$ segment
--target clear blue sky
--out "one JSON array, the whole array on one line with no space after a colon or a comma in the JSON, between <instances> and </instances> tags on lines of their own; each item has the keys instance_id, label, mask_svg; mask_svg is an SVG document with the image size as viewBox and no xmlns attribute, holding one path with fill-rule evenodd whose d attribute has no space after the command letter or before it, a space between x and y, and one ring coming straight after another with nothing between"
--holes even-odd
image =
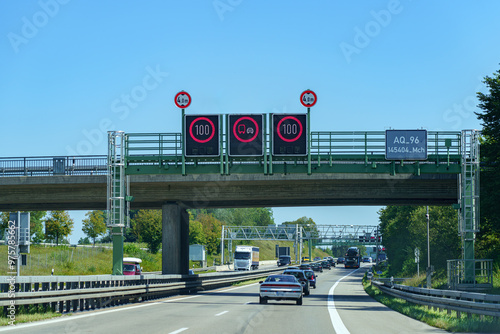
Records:
<instances>
[{"instance_id":1,"label":"clear blue sky","mask_svg":"<svg viewBox=\"0 0 500 334\"><path fill-rule=\"evenodd\" d=\"M426 1L422 0L346 1L317 0L313 1L213 0L205 1L97 1L42 0L38 1L0 1L0 117L3 128L0 132L0 156L5 157L89 154L106 154L106 130L122 130L129 132L181 132L181 114L172 101L176 93L186 89L194 99L187 113L223 113L305 112L299 101L300 93L306 89L315 90L319 100L312 110L312 131L384 130L388 128L424 128L430 131L481 128L476 116L476 92L485 89L480 80L500 68L500 2L495 0L483 1ZM274 209L275 223L307 216L319 223L378 224L378 207L324 207ZM81 229L82 212L72 212L77 226L71 242L83 236Z\"/></svg>"}]
</instances>

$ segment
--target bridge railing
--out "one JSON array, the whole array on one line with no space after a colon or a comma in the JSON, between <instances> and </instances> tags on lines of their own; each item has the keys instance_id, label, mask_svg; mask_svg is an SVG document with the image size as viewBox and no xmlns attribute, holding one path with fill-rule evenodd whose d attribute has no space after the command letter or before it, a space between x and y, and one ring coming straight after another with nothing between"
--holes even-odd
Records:
<instances>
[{"instance_id":1,"label":"bridge railing","mask_svg":"<svg viewBox=\"0 0 500 334\"><path fill-rule=\"evenodd\" d=\"M62 175L103 175L107 174L107 157L104 155L89 155L87 156L68 156L46 157L8 157L0 158L0 177L9 176L39 176Z\"/></svg>"},{"instance_id":2,"label":"bridge railing","mask_svg":"<svg viewBox=\"0 0 500 334\"><path fill-rule=\"evenodd\" d=\"M221 157L201 158L183 158L181 133L131 133L126 135L125 145L128 165L153 166L163 166L165 170L172 166L177 167L182 164L193 166L211 166L210 172L226 170L240 166L245 166L252 172L257 172L267 164L282 165L290 161L288 171L292 164L297 165L307 164L307 157L274 157L270 160L270 134L266 135L267 149L264 157L229 157L227 153L227 138L223 136ZM393 162L385 160L385 131L334 131L332 132L311 132L311 154L312 162L319 165L329 163L330 165L339 163L364 164L375 161L379 164L389 164ZM89 155L84 156L24 157L10 157L0 158L0 177L9 176L85 175L107 175L107 157L103 155ZM441 132L429 131L427 136L428 160L418 162L422 164L448 163L460 163L461 132L455 131L447 131Z\"/></svg>"},{"instance_id":3,"label":"bridge railing","mask_svg":"<svg viewBox=\"0 0 500 334\"><path fill-rule=\"evenodd\" d=\"M311 132L311 153L319 155L335 155L344 156L361 155L372 156L376 155L385 156L385 131L354 131L350 132L344 131L335 131L331 132ZM427 150L429 155L460 155L461 133L456 131L429 131L427 134Z\"/></svg>"}]
</instances>

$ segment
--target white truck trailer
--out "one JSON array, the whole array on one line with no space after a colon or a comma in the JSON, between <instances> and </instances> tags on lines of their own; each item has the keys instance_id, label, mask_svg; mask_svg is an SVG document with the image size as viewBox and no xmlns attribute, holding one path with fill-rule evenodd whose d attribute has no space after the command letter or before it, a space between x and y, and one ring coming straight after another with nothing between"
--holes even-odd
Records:
<instances>
[{"instance_id":1,"label":"white truck trailer","mask_svg":"<svg viewBox=\"0 0 500 334\"><path fill-rule=\"evenodd\" d=\"M235 250L234 257L234 270L249 270L258 269L259 265L259 247L249 246L237 245Z\"/></svg>"}]
</instances>

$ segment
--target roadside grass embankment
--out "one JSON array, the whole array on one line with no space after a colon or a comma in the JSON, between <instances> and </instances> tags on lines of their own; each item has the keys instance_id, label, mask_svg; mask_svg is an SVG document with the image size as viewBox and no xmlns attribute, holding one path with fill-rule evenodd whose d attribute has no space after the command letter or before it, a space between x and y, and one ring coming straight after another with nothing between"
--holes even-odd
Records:
<instances>
[{"instance_id":1,"label":"roadside grass embankment","mask_svg":"<svg viewBox=\"0 0 500 334\"><path fill-rule=\"evenodd\" d=\"M387 295L374 286L372 286L370 281L365 273L363 280L363 285L366 292L372 297L379 302L398 312L417 320L424 322L432 326L452 332L466 332L499 333L500 325L500 319L497 317L474 315L468 316L464 312L457 318L457 312L452 310L449 315L447 310L440 310L421 305L408 302L403 299L398 298ZM416 276L404 281L404 284L411 286L421 286L426 279L424 274L418 277ZM494 288L486 293L492 293L500 291L500 270L497 268L494 275ZM441 288L444 284L443 278L438 276L433 281L433 288Z\"/></svg>"}]
</instances>

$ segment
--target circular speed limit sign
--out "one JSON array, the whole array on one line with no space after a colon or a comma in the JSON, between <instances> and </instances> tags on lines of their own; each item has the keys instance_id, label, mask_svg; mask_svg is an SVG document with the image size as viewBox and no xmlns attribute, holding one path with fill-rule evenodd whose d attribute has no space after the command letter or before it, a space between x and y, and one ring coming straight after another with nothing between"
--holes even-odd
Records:
<instances>
[{"instance_id":1,"label":"circular speed limit sign","mask_svg":"<svg viewBox=\"0 0 500 334\"><path fill-rule=\"evenodd\" d=\"M186 108L190 105L191 101L191 97L190 96L187 92L183 91L182 91L178 93L177 93L174 99L174 101L177 107L180 108Z\"/></svg>"},{"instance_id":2,"label":"circular speed limit sign","mask_svg":"<svg viewBox=\"0 0 500 334\"><path fill-rule=\"evenodd\" d=\"M317 101L317 97L315 93L311 90L307 90L303 92L300 97L300 100L303 106L307 107L311 107L315 105Z\"/></svg>"}]
</instances>

